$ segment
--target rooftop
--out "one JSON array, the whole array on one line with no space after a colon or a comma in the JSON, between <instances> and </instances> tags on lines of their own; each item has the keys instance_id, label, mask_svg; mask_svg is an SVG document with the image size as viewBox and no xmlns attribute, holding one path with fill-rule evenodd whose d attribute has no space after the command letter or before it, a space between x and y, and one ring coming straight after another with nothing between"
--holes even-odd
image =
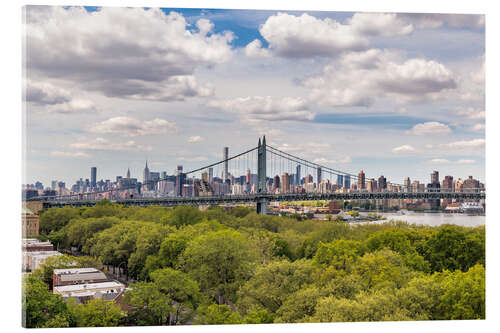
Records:
<instances>
[{"instance_id":1,"label":"rooftop","mask_svg":"<svg viewBox=\"0 0 500 333\"><path fill-rule=\"evenodd\" d=\"M66 292L81 292L93 290L97 289L114 288L118 288L122 289L126 287L122 284L116 281L110 281L108 282L95 283L85 284L72 285L60 286L54 287L54 291L57 291L61 293Z\"/></svg>"},{"instance_id":2,"label":"rooftop","mask_svg":"<svg viewBox=\"0 0 500 333\"><path fill-rule=\"evenodd\" d=\"M70 274L85 273L89 273L100 272L98 269L91 267L87 268L69 268L55 269L53 270L54 274L58 275L59 274Z\"/></svg>"}]
</instances>

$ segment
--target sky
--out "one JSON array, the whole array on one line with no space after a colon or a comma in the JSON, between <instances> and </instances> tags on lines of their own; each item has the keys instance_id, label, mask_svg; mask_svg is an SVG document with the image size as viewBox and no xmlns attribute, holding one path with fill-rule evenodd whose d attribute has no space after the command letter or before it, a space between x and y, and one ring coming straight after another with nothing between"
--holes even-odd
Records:
<instances>
[{"instance_id":1,"label":"sky","mask_svg":"<svg viewBox=\"0 0 500 333\"><path fill-rule=\"evenodd\" d=\"M405 177L428 182L432 170L459 178L472 177L485 181L485 40L483 15L326 12L188 9L65 7L27 6L25 10L24 37L24 99L26 184L40 181L49 187L51 179L65 181L68 187L80 178L90 178L90 167L97 166L97 179L113 179L130 169L132 177L141 178L146 159L151 170L172 173L178 164L189 170L222 159L222 147L229 146L230 155L256 146L259 137L265 134L269 145L332 168L356 174L362 169L369 179L385 175L389 181L402 184Z\"/></svg>"}]
</instances>

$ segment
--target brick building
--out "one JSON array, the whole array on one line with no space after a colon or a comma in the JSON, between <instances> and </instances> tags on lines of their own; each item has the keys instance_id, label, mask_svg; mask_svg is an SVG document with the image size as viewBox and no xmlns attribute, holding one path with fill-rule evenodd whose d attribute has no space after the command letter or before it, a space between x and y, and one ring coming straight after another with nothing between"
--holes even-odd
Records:
<instances>
[{"instance_id":1,"label":"brick building","mask_svg":"<svg viewBox=\"0 0 500 333\"><path fill-rule=\"evenodd\" d=\"M31 211L30 209L23 207L22 210L22 233L23 237L35 236L39 234L39 216Z\"/></svg>"}]
</instances>

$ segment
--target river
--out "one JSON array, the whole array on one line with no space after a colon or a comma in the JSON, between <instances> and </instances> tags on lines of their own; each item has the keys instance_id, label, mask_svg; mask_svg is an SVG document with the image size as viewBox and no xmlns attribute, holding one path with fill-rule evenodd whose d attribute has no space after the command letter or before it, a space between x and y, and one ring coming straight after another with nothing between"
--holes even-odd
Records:
<instances>
[{"instance_id":1,"label":"river","mask_svg":"<svg viewBox=\"0 0 500 333\"><path fill-rule=\"evenodd\" d=\"M388 219L386 220L375 221L381 223L391 220L391 219L405 221L411 224L421 224L433 226L437 226L443 224L454 224L462 226L474 226L485 225L485 216L450 213L429 213L405 211L404 214L398 212L394 213L386 213L382 212L378 213Z\"/></svg>"}]
</instances>

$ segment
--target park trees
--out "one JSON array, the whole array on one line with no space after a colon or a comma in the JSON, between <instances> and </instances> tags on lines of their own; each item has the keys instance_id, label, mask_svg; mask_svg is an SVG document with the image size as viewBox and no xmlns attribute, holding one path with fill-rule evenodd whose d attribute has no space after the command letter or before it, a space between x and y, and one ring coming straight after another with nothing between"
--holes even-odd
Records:
<instances>
[{"instance_id":1,"label":"park trees","mask_svg":"<svg viewBox=\"0 0 500 333\"><path fill-rule=\"evenodd\" d=\"M237 289L252 275L255 260L249 247L247 239L239 232L231 230L221 230L207 233L192 240L188 245L182 254L179 260L179 267L190 276L199 283L201 289L207 292L211 297L220 296L235 301Z\"/></svg>"},{"instance_id":2,"label":"park trees","mask_svg":"<svg viewBox=\"0 0 500 333\"><path fill-rule=\"evenodd\" d=\"M49 291L48 285L36 276L31 275L23 279L23 292L22 307L23 323L25 327L30 328L53 327L68 327L73 326L74 320L64 301L60 295L56 295Z\"/></svg>"},{"instance_id":3,"label":"park trees","mask_svg":"<svg viewBox=\"0 0 500 333\"><path fill-rule=\"evenodd\" d=\"M95 299L91 300L85 304L77 304L73 298L69 298L67 302L68 308L74 319L77 327L107 327L118 326L125 316L125 313L113 301L109 301L102 299Z\"/></svg>"},{"instance_id":4,"label":"park trees","mask_svg":"<svg viewBox=\"0 0 500 333\"><path fill-rule=\"evenodd\" d=\"M288 296L302 288L304 285L312 283L314 269L309 260L300 260L293 262L286 260L281 260L268 263L267 265L259 266L250 280L243 285L239 291L238 308L244 314L253 307L258 306L274 314L283 304Z\"/></svg>"}]
</instances>

